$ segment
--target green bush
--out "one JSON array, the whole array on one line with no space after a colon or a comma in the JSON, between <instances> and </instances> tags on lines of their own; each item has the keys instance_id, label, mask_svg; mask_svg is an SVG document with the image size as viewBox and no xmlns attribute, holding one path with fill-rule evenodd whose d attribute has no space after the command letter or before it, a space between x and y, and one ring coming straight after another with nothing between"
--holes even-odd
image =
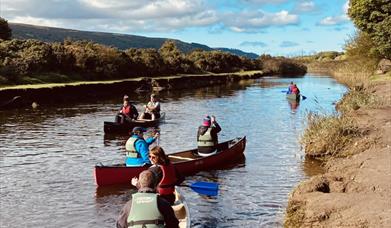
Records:
<instances>
[{"instance_id":1,"label":"green bush","mask_svg":"<svg viewBox=\"0 0 391 228\"><path fill-rule=\"evenodd\" d=\"M358 28L369 35L373 41L375 45L371 47L372 51L378 52L381 56L386 58L391 59L391 4L389 0L350 0L349 5L349 9L348 13L350 17Z\"/></svg>"},{"instance_id":2,"label":"green bush","mask_svg":"<svg viewBox=\"0 0 391 228\"><path fill-rule=\"evenodd\" d=\"M11 39L12 35L12 29L9 27L8 22L8 21L1 17L0 18L0 40L7 40Z\"/></svg>"}]
</instances>

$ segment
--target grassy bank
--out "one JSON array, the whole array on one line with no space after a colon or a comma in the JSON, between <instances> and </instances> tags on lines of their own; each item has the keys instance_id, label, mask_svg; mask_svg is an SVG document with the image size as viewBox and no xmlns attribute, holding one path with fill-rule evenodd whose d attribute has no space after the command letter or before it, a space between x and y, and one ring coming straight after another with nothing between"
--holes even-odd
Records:
<instances>
[{"instance_id":1,"label":"grassy bank","mask_svg":"<svg viewBox=\"0 0 391 228\"><path fill-rule=\"evenodd\" d=\"M192 74L156 77L154 78L139 78L118 80L100 81L88 81L68 83L41 84L33 85L25 85L11 86L0 88L0 109L18 108L31 106L32 103L45 104L49 104L61 102L71 102L83 100L87 101L110 97L119 97L125 94L131 94L156 91L157 92L168 90L177 90L189 88L197 88L216 85L227 84L245 79L253 79L265 76L262 71L242 71L235 73L226 73Z\"/></svg>"},{"instance_id":2,"label":"grassy bank","mask_svg":"<svg viewBox=\"0 0 391 228\"><path fill-rule=\"evenodd\" d=\"M320 160L325 167L326 173L312 178L299 184L291 193L286 211L284 227L306 227L317 226L324 227L343 226L347 224L361 227L362 224L379 224L379 219L368 218L364 223L351 214L352 209L355 202L359 201L366 202L360 198L371 195L368 199L368 204L378 200L384 200L380 195L372 194L374 190L365 190L376 183L376 178L371 179L371 170L378 165L375 163L365 171L361 170L365 161L371 159L380 161L385 159L384 154L378 157L373 157L376 152L384 150L384 136L379 132L384 123L388 122L390 118L386 114L391 106L390 92L391 78L391 72L383 74L374 74L379 59L355 53L344 60L333 60L321 61L313 60L305 62L309 72L325 73L331 75L339 82L347 86L349 90L336 105L338 113L333 115L327 115L316 113L310 113L308 117L308 125L303 134L300 141L307 157ZM353 179L360 174L367 179L363 183L353 184ZM380 113L378 123L372 124L375 113ZM384 206L376 202L378 212L384 210ZM355 214L365 213L359 207L355 207ZM366 157L358 161L352 160L359 155ZM387 170L387 166L378 169L381 174ZM364 155L360 155L372 149L374 150ZM385 184L379 181L379 187ZM342 212L346 217L342 218Z\"/></svg>"}]
</instances>

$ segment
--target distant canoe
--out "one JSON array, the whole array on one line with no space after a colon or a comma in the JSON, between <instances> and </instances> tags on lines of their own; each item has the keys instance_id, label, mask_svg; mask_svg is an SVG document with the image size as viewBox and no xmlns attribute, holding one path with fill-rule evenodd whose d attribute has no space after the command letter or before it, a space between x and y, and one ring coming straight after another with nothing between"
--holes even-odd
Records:
<instances>
[{"instance_id":1,"label":"distant canoe","mask_svg":"<svg viewBox=\"0 0 391 228\"><path fill-rule=\"evenodd\" d=\"M206 157L199 156L196 149L170 154L168 156L172 163L182 175L187 176L192 175L200 171L212 170L222 168L239 160L242 158L246 143L246 137L243 137L230 140L217 145L217 153ZM138 176L139 173L148 168L147 166L141 167L128 167L123 164L119 164L108 166L100 165L96 165L94 171L95 181L98 186L104 186L109 185L130 183L132 178Z\"/></svg>"},{"instance_id":2,"label":"distant canoe","mask_svg":"<svg viewBox=\"0 0 391 228\"><path fill-rule=\"evenodd\" d=\"M288 100L296 101L300 101L300 94L287 94L286 97Z\"/></svg>"},{"instance_id":3,"label":"distant canoe","mask_svg":"<svg viewBox=\"0 0 391 228\"><path fill-rule=\"evenodd\" d=\"M137 126L142 127L156 127L158 126L160 121L161 121L165 118L165 114L166 113L162 112L160 118L153 120L136 120L129 123L127 122L122 124L114 122L109 122L105 121L104 124L104 132L107 133L129 133L133 128Z\"/></svg>"}]
</instances>

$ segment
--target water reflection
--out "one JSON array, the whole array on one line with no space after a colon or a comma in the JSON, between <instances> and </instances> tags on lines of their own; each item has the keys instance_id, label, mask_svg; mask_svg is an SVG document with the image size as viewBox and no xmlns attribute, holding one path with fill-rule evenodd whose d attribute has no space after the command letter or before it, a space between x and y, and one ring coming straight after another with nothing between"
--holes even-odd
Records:
<instances>
[{"instance_id":1,"label":"water reflection","mask_svg":"<svg viewBox=\"0 0 391 228\"><path fill-rule=\"evenodd\" d=\"M296 113L297 110L300 104L300 101L291 100L287 99L291 112L292 113Z\"/></svg>"},{"instance_id":2,"label":"water reflection","mask_svg":"<svg viewBox=\"0 0 391 228\"><path fill-rule=\"evenodd\" d=\"M274 78L234 83L221 86L173 91L162 91L158 94L162 99L162 110L167 113L166 119L160 126L161 135L160 144L169 153L196 148L196 130L205 113L210 113L215 115L223 129L218 138L222 141L245 135L247 139L245 158L239 163L220 170L205 172L187 178L187 182L196 181L209 181L218 183L220 187L219 196L212 198L205 198L187 188L182 189L190 207L193 227L240 227L281 226L288 194L299 181L318 172L315 163L304 158L304 154L297 142L304 128L308 111L320 111L330 113L335 109L333 104L347 90L330 78L322 77L305 77L294 80L307 97L295 110L295 115L291 114L292 109L282 92L292 79L280 79ZM0 214L2 226L11 228L15 224L34 227L56 226L77 227L95 226L100 227L113 227L118 214L124 203L128 200L133 189L128 186L111 189L96 189L92 173L94 165L100 162L104 164L124 163L123 148L128 136L115 136L105 135L103 131L103 121L112 121L121 104L122 97L108 97L107 99L76 103L63 103L50 106L39 106L37 110L25 109L0 111L0 187L1 207ZM148 99L148 94L128 94L139 109ZM19 216L23 210L24 216Z\"/></svg>"}]
</instances>

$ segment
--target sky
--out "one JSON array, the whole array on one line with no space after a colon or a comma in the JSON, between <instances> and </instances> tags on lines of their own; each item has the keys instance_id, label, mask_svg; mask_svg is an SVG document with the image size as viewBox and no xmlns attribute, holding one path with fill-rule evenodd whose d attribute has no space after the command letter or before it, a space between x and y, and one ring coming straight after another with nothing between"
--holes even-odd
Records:
<instances>
[{"instance_id":1,"label":"sky","mask_svg":"<svg viewBox=\"0 0 391 228\"><path fill-rule=\"evenodd\" d=\"M92 31L96 31L178 39L184 41L205 44L211 47L221 47L234 48L253 53L292 56L311 54L322 51L342 51L345 41L354 34L355 28L347 16L348 0L185 0L0 0L0 16L11 22Z\"/></svg>"}]
</instances>

